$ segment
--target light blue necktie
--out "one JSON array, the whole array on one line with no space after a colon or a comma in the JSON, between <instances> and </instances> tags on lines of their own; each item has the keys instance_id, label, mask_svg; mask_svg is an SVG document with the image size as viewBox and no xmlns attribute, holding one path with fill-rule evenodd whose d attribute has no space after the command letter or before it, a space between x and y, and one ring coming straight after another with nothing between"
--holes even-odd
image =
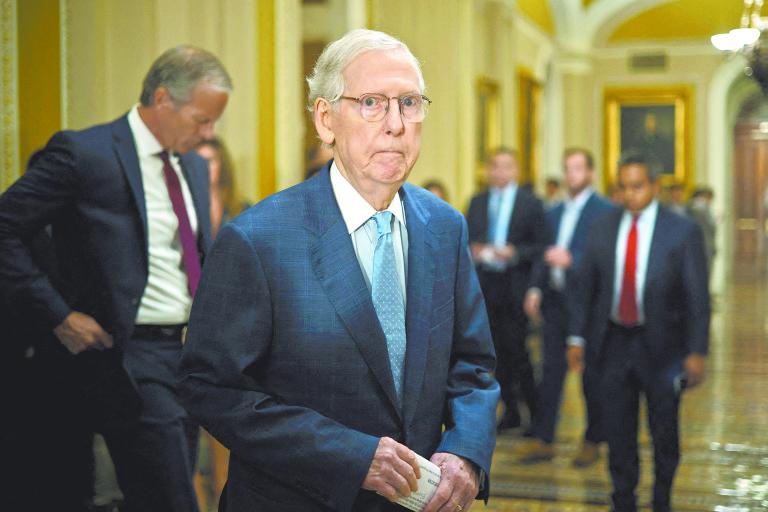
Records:
<instances>
[{"instance_id":1,"label":"light blue necktie","mask_svg":"<svg viewBox=\"0 0 768 512\"><path fill-rule=\"evenodd\" d=\"M377 231L377 240L374 253L372 285L372 298L375 310L386 338L389 358L397 398L400 403L402 398L403 369L406 346L405 317L405 309L395 257L391 227L393 215L390 211L377 212L373 217L376 223Z\"/></svg>"}]
</instances>

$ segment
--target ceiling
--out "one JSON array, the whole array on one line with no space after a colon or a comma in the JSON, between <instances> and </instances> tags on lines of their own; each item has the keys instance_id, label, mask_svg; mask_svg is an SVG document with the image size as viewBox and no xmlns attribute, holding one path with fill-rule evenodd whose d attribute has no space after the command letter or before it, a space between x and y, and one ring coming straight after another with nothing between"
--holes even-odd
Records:
<instances>
[{"instance_id":1,"label":"ceiling","mask_svg":"<svg viewBox=\"0 0 768 512\"><path fill-rule=\"evenodd\" d=\"M739 24L743 6L743 0L645 0L651 6L632 14L630 18L622 21L608 29L599 43L609 44L646 41L700 40L707 41L711 35L729 30ZM520 12L550 35L556 35L556 26L553 14L553 6L568 7L568 12L576 12L585 18L609 7L611 2L624 3L613 0L517 0L516 4ZM609 22L613 24L628 10L622 8ZM768 15L768 8L763 8L763 15Z\"/></svg>"}]
</instances>

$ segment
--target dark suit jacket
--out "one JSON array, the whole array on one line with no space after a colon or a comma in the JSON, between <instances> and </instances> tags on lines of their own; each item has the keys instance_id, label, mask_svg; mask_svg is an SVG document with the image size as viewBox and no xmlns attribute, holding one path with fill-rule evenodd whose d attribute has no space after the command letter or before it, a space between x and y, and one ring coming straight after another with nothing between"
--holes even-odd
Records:
<instances>
[{"instance_id":1,"label":"dark suit jacket","mask_svg":"<svg viewBox=\"0 0 768 512\"><path fill-rule=\"evenodd\" d=\"M372 511L390 509L382 497L360 489L381 436L390 436L427 458L439 450L467 457L488 474L495 441L495 408L500 394L492 374L495 358L484 304L468 251L466 226L460 214L423 189L407 184L401 188L408 233L406 352L402 409L397 407L385 339L349 235L333 193L327 166L306 182L267 198L222 228L209 257L192 311L188 339L183 351L180 389L184 406L232 452L225 510L336 511Z\"/></svg>"},{"instance_id":2,"label":"dark suit jacket","mask_svg":"<svg viewBox=\"0 0 768 512\"><path fill-rule=\"evenodd\" d=\"M148 275L147 217L139 163L127 117L123 116L115 121L80 131L59 131L32 160L24 175L0 197L0 286L3 296L31 314L48 330L52 330L73 310L92 315L120 345L130 337ZM181 164L192 195L199 223L198 247L202 259L210 242L209 193L207 165L203 159L193 154L181 156ZM33 260L23 240L46 226L50 225L61 277L61 286L55 289L49 278Z\"/></svg>"},{"instance_id":3,"label":"dark suit jacket","mask_svg":"<svg viewBox=\"0 0 768 512\"><path fill-rule=\"evenodd\" d=\"M710 309L707 266L701 229L692 221L671 212L660 205L650 251L643 298L645 321L645 342L651 355L661 368L678 362L691 353L706 354L708 350ZM576 291L571 302L570 333L586 338L588 353L599 358L610 318L613 297L615 268L615 251L619 227L623 210L617 209L593 223L583 260L578 271Z\"/></svg>"},{"instance_id":4,"label":"dark suit jacket","mask_svg":"<svg viewBox=\"0 0 768 512\"><path fill-rule=\"evenodd\" d=\"M517 193L509 224L507 241L515 246L517 253L516 262L507 271L509 275L514 296L521 302L527 289L531 270L535 262L540 260L544 250L551 238L545 218L544 210L540 200L523 187L518 187ZM467 214L467 219L470 243L487 243L489 222L488 213L489 191L485 190L472 198Z\"/></svg>"},{"instance_id":5,"label":"dark suit jacket","mask_svg":"<svg viewBox=\"0 0 768 512\"><path fill-rule=\"evenodd\" d=\"M572 265L566 272L566 289L568 288L582 261L590 227L595 220L615 208L615 206L597 193L593 192L583 207L576 225L568 248L572 256ZM540 258L534 265L531 275L530 286L539 288L546 295L552 291L550 285L550 267ZM556 245L558 236L565 207L563 202L546 212L548 231L551 235L548 246Z\"/></svg>"}]
</instances>

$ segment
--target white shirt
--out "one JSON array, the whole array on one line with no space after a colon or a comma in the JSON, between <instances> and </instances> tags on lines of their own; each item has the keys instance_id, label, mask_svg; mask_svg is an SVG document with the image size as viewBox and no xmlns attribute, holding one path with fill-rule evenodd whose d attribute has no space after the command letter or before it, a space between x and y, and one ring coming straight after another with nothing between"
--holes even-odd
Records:
<instances>
[{"instance_id":1,"label":"white shirt","mask_svg":"<svg viewBox=\"0 0 768 512\"><path fill-rule=\"evenodd\" d=\"M136 320L136 324L149 324L162 325L179 324L187 322L192 301L188 288L187 276L182 263L182 250L178 230L178 220L174 212L163 174L163 163L158 154L164 149L140 117L136 105L129 113L127 118L135 143L141 173L147 216L148 240L148 281L140 302ZM192 230L197 235L197 218L189 188L180 167L178 156L171 155L170 162L180 181L184 200Z\"/></svg>"},{"instance_id":2,"label":"white shirt","mask_svg":"<svg viewBox=\"0 0 768 512\"><path fill-rule=\"evenodd\" d=\"M343 176L333 161L330 171L331 185L342 216L352 240L353 246L367 285L370 291L373 272L374 252L377 240L377 231L375 222L372 218L377 212ZM391 212L396 220L392 229L392 238L395 255L395 261L398 273L403 299L407 296L406 287L408 239L404 211L400 197L397 193L386 210Z\"/></svg>"},{"instance_id":3,"label":"white shirt","mask_svg":"<svg viewBox=\"0 0 768 512\"><path fill-rule=\"evenodd\" d=\"M641 212L637 221L637 261L635 277L636 293L636 298L638 309L638 320L640 325L644 323L643 297L648 267L648 261L658 214L658 202L655 200ZM629 212L625 211L620 222L615 251L615 267L613 300L611 314L613 321L619 321L619 305L624 272L627 244L632 222L632 216Z\"/></svg>"},{"instance_id":4,"label":"white shirt","mask_svg":"<svg viewBox=\"0 0 768 512\"><path fill-rule=\"evenodd\" d=\"M579 220L584 207L594 191L590 186L576 196L565 200L563 204L564 208L559 224L556 245L558 247L568 249L572 241L576 226ZM565 285L565 269L558 267L552 267L550 275L553 287L558 290L562 290Z\"/></svg>"},{"instance_id":5,"label":"white shirt","mask_svg":"<svg viewBox=\"0 0 768 512\"><path fill-rule=\"evenodd\" d=\"M494 227L493 233L489 233L489 238L488 242L497 246L506 246L507 242L509 225L516 198L518 186L514 183L510 183L503 188L492 188L489 192L488 216L489 222L497 221Z\"/></svg>"}]
</instances>

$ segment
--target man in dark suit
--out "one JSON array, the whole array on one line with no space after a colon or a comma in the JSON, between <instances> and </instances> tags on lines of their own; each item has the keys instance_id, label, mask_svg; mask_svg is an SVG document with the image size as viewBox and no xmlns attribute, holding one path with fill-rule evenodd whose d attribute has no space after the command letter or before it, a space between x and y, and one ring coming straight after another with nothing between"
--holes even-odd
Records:
<instances>
[{"instance_id":1,"label":"man in dark suit","mask_svg":"<svg viewBox=\"0 0 768 512\"><path fill-rule=\"evenodd\" d=\"M567 198L547 214L547 221L553 238L542 259L535 264L525 302L526 312L533 320L543 316L542 341L542 372L538 388L537 413L532 430L533 439L519 448L517 455L522 463L531 463L553 459L554 454L553 446L564 381L568 367L566 359L566 341L568 334L568 315L566 295L572 291L574 275L578 272L590 227L595 220L615 207L595 192L592 186L594 175L594 162L592 154L586 149L572 148L565 151L563 159L563 181L567 190ZM574 464L579 467L591 465L598 457L598 444L604 440L598 421L599 408L594 377L592 371L585 371L583 377L583 389L587 410L587 425L581 450L574 459Z\"/></svg>"},{"instance_id":2,"label":"man in dark suit","mask_svg":"<svg viewBox=\"0 0 768 512\"><path fill-rule=\"evenodd\" d=\"M421 471L415 454L428 458L442 470L439 485L424 511L468 510L476 498L488 498L491 455L495 444L494 414L499 388L492 376L495 360L483 300L469 256L466 226L460 213L421 188L404 183L419 154L421 128L428 103L418 62L403 43L384 33L360 29L351 32L325 48L309 80L311 106L320 140L333 147L334 159L308 181L262 201L223 228L211 252L193 309L181 370L181 390L186 407L231 451L229 479L222 497L222 510L237 512L251 510L368 512L403 510L389 501L412 494Z\"/></svg>"},{"instance_id":3,"label":"man in dark suit","mask_svg":"<svg viewBox=\"0 0 768 512\"><path fill-rule=\"evenodd\" d=\"M549 235L542 204L535 196L517 184L519 173L516 152L502 147L489 157L487 166L489 189L472 198L467 215L471 248L486 303L498 361L496 375L501 387L501 396L506 410L498 429L513 428L522 424L518 406L519 392L527 406L531 420L536 416L536 392L533 371L526 344L528 332L528 321L523 309L523 303L533 264L540 259L549 239Z\"/></svg>"},{"instance_id":4,"label":"man in dark suit","mask_svg":"<svg viewBox=\"0 0 768 512\"><path fill-rule=\"evenodd\" d=\"M653 491L653 511L669 512L673 478L679 462L679 435L678 412L682 389L699 385L704 378L709 336L710 304L707 281L707 267L701 230L693 221L670 212L657 201L659 171L643 154L627 154L619 163L618 182L623 192L624 209L608 214L593 224L578 275L576 292L573 296L568 358L573 368L581 368L586 357L587 366L595 364L599 373L602 407L601 417L609 446L609 467L613 484L612 502L614 511L636 511L635 489L639 480L638 433L639 395L645 397L654 452L655 481Z\"/></svg>"},{"instance_id":5,"label":"man in dark suit","mask_svg":"<svg viewBox=\"0 0 768 512\"><path fill-rule=\"evenodd\" d=\"M213 135L213 125L224 110L231 88L230 78L216 57L198 48L179 47L166 51L153 64L145 78L139 104L126 115L110 123L78 131L57 132L19 180L0 197L0 291L47 331L52 331L59 343L53 350L70 353L56 370L76 376L67 385L81 401L69 416L51 418L58 429L65 423L104 434L129 511L193 511L198 509L191 481L198 430L176 398L175 372L180 354L182 335L210 239L208 175L204 160L188 152L201 140ZM33 259L23 240L50 224L61 280L58 288ZM76 505L57 503L55 510L78 510Z\"/></svg>"}]
</instances>

